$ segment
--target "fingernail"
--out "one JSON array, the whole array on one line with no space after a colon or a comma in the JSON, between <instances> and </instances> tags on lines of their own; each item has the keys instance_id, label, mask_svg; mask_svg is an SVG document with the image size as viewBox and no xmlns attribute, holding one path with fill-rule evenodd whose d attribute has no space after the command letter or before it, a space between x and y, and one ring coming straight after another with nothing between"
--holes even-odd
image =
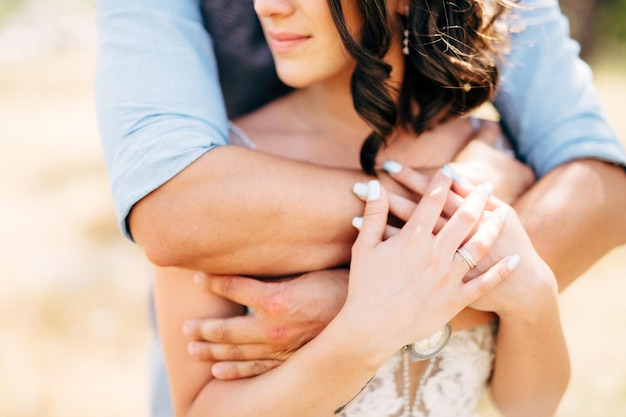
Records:
<instances>
[{"instance_id":1,"label":"fingernail","mask_svg":"<svg viewBox=\"0 0 626 417\"><path fill-rule=\"evenodd\" d=\"M363 222L363 217L357 216L352 219L352 226L358 230L360 230L362 226Z\"/></svg>"},{"instance_id":2,"label":"fingernail","mask_svg":"<svg viewBox=\"0 0 626 417\"><path fill-rule=\"evenodd\" d=\"M197 272L196 274L195 272L193 279L195 284L200 285L198 284L203 284L205 280L205 274L201 272Z\"/></svg>"},{"instance_id":3,"label":"fingernail","mask_svg":"<svg viewBox=\"0 0 626 417\"><path fill-rule=\"evenodd\" d=\"M403 167L404 166L400 163L396 161L385 161L383 164L383 170L389 173L390 174L397 174L402 171Z\"/></svg>"},{"instance_id":4,"label":"fingernail","mask_svg":"<svg viewBox=\"0 0 626 417\"><path fill-rule=\"evenodd\" d=\"M455 175L453 170L451 166L448 163L441 168L441 173L445 176L449 178L454 180Z\"/></svg>"},{"instance_id":5,"label":"fingernail","mask_svg":"<svg viewBox=\"0 0 626 417\"><path fill-rule=\"evenodd\" d=\"M496 209L496 214L500 221L504 223L508 217L510 210L508 206L504 206Z\"/></svg>"},{"instance_id":6,"label":"fingernail","mask_svg":"<svg viewBox=\"0 0 626 417\"><path fill-rule=\"evenodd\" d=\"M375 180L371 180L368 184L369 185L368 190L367 200L370 201L375 201L379 199L380 197L380 185L379 181Z\"/></svg>"},{"instance_id":7,"label":"fingernail","mask_svg":"<svg viewBox=\"0 0 626 417\"><path fill-rule=\"evenodd\" d=\"M480 190L487 194L487 195L491 195L493 192L493 186L490 182L486 182L476 187Z\"/></svg>"},{"instance_id":8,"label":"fingernail","mask_svg":"<svg viewBox=\"0 0 626 417\"><path fill-rule=\"evenodd\" d=\"M456 172L452 171L452 178L456 183L461 185L465 187L473 187L473 184L471 183L466 179L462 176Z\"/></svg>"},{"instance_id":9,"label":"fingernail","mask_svg":"<svg viewBox=\"0 0 626 417\"><path fill-rule=\"evenodd\" d=\"M222 378L226 376L225 372L225 368L221 364L217 363L212 366L211 371L214 377L219 378L217 379Z\"/></svg>"},{"instance_id":10,"label":"fingernail","mask_svg":"<svg viewBox=\"0 0 626 417\"><path fill-rule=\"evenodd\" d=\"M520 260L520 258L518 254L514 255L507 261L507 268L511 271L519 264Z\"/></svg>"},{"instance_id":11,"label":"fingernail","mask_svg":"<svg viewBox=\"0 0 626 417\"><path fill-rule=\"evenodd\" d=\"M183 333L188 336L191 335L193 328L193 323L189 321L185 321L183 325Z\"/></svg>"},{"instance_id":12,"label":"fingernail","mask_svg":"<svg viewBox=\"0 0 626 417\"><path fill-rule=\"evenodd\" d=\"M193 342L192 342L188 344L187 350L189 355L193 357L199 357L200 352L200 348L198 344Z\"/></svg>"},{"instance_id":13,"label":"fingernail","mask_svg":"<svg viewBox=\"0 0 626 417\"><path fill-rule=\"evenodd\" d=\"M369 188L368 184L357 182L359 183L355 183L352 189L352 192L356 195L363 198L367 198L368 196Z\"/></svg>"}]
</instances>

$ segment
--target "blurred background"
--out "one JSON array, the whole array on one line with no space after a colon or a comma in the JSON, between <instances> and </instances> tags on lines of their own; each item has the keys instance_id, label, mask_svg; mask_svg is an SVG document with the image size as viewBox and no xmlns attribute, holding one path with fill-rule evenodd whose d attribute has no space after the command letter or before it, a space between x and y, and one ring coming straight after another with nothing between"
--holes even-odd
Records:
<instances>
[{"instance_id":1,"label":"blurred background","mask_svg":"<svg viewBox=\"0 0 626 417\"><path fill-rule=\"evenodd\" d=\"M118 232L98 140L93 99L96 30L93 0L0 0L0 142L4 150L0 155L0 417L128 417L147 416L148 383L147 350L150 333L147 310L148 279L147 266L137 248L122 238ZM557 416L561 417L622 416L626 414L626 246L612 251L562 295L563 319L573 362L572 382ZM580 37L584 56L596 70L597 84L609 118L622 139L626 139L626 118L623 111L626 94L626 72L620 69L626 60L626 0L569 0L561 2L571 17L574 35ZM495 415L487 403L482 409L485 416Z\"/></svg>"}]
</instances>

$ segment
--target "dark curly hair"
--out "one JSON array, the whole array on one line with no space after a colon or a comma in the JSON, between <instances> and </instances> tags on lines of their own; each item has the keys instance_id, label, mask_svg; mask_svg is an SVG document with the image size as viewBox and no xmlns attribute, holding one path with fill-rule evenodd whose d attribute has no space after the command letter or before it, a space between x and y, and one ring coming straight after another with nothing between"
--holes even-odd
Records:
<instances>
[{"instance_id":1,"label":"dark curly hair","mask_svg":"<svg viewBox=\"0 0 626 417\"><path fill-rule=\"evenodd\" d=\"M513 6L513 2L506 0L485 1L481 0L409 0L409 12L407 16L399 16L389 11L386 0L355 0L362 22L359 40L354 39L347 28L340 0L328 0L332 15L346 49L357 63L350 83L354 106L359 115L372 127L372 132L365 140L359 157L364 172L375 175L375 158L381 146L386 145L387 137L397 125L401 124L419 134L454 116L463 115L491 98L495 91L498 79L496 60L499 43L504 39L505 31L495 24L505 10ZM389 84L391 66L383 60L393 40L405 27L409 32L409 48L403 82L399 89ZM394 99L394 89L400 99Z\"/></svg>"}]
</instances>

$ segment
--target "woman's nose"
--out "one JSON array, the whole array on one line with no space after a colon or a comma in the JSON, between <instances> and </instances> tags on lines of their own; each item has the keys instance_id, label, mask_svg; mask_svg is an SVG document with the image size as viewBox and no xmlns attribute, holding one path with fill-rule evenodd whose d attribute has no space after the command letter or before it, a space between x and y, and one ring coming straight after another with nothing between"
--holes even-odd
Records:
<instances>
[{"instance_id":1,"label":"woman's nose","mask_svg":"<svg viewBox=\"0 0 626 417\"><path fill-rule=\"evenodd\" d=\"M294 4L294 0L254 0L254 8L256 12L259 17L275 17L283 15L287 15L292 14L295 8Z\"/></svg>"}]
</instances>

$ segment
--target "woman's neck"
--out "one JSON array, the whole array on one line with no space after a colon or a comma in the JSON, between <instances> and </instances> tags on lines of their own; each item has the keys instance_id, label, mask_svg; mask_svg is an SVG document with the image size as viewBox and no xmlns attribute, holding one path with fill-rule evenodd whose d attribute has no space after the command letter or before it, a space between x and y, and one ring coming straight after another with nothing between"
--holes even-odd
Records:
<instances>
[{"instance_id":1,"label":"woman's neck","mask_svg":"<svg viewBox=\"0 0 626 417\"><path fill-rule=\"evenodd\" d=\"M295 112L302 121L318 132L342 142L346 145L360 149L364 139L372 130L355 110L350 87L350 77L346 76L323 81L298 90L290 95ZM389 85L399 90L404 72L404 61L399 42L393 42L385 59L393 68L389 81ZM395 89L392 93L395 99L396 94Z\"/></svg>"}]
</instances>

